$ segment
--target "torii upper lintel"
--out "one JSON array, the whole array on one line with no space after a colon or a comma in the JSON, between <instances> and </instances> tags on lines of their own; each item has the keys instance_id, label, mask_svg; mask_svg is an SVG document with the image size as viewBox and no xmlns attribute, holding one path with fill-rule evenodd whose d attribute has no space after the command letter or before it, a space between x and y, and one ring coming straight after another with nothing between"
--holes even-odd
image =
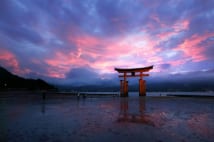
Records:
<instances>
[{"instance_id":1,"label":"torii upper lintel","mask_svg":"<svg viewBox=\"0 0 214 142\"><path fill-rule=\"evenodd\" d=\"M146 66L148 67L138 68L116 68L114 69L120 73L124 73L127 72L125 73L136 72L147 72L151 70L152 68L153 70L153 66Z\"/></svg>"}]
</instances>

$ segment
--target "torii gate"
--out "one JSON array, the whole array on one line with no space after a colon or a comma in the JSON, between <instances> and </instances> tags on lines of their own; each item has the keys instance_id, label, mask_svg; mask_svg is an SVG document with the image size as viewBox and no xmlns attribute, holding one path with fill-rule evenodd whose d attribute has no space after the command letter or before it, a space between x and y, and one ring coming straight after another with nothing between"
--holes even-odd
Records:
<instances>
[{"instance_id":1,"label":"torii gate","mask_svg":"<svg viewBox=\"0 0 214 142\"><path fill-rule=\"evenodd\" d=\"M140 77L139 82L139 96L146 96L146 81L144 80L143 79L144 76L149 76L149 74L144 74L144 72L149 72L152 68L153 70L153 66L147 66L149 67L137 68L115 68L115 70L119 73L123 73L123 75L119 74L119 77L123 77L123 80L120 80L120 96L123 97L127 97L128 95L128 81L125 79L128 77Z\"/></svg>"}]
</instances>

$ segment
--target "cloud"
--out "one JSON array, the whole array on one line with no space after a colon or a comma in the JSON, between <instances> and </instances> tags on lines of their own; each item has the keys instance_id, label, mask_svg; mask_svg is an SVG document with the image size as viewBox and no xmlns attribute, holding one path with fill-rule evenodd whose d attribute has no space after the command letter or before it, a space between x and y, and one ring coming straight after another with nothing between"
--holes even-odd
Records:
<instances>
[{"instance_id":1,"label":"cloud","mask_svg":"<svg viewBox=\"0 0 214 142\"><path fill-rule=\"evenodd\" d=\"M5 1L4 1L1 6L0 9L0 15L1 19L0 26L1 33L3 33L10 38L14 39L12 40L22 41L26 41L31 42L37 44L42 44L43 42L43 40L39 33L36 30L36 23L34 23L35 19L34 20L35 16L33 15L31 15L21 7L20 8L19 2Z\"/></svg>"},{"instance_id":2,"label":"cloud","mask_svg":"<svg viewBox=\"0 0 214 142\"><path fill-rule=\"evenodd\" d=\"M214 69L210 69L206 70L206 69L204 70L188 71L187 71L176 73L171 74L171 76L176 77L175 79L178 80L178 79L183 80L181 79L186 80L190 80L188 81L197 80L205 80L209 81L210 79L214 79L214 75L213 73ZM197 78L196 76L197 74Z\"/></svg>"},{"instance_id":3,"label":"cloud","mask_svg":"<svg viewBox=\"0 0 214 142\"><path fill-rule=\"evenodd\" d=\"M15 68L13 69L18 70L19 64L15 56L15 55L8 51L4 49L0 49L0 57L1 65L6 66L11 68Z\"/></svg>"},{"instance_id":4,"label":"cloud","mask_svg":"<svg viewBox=\"0 0 214 142\"><path fill-rule=\"evenodd\" d=\"M79 83L90 84L90 83L95 84L94 82L98 81L99 79L98 74L91 69L87 67L82 68L84 67L80 68L75 68L71 69L67 74L66 72L66 78L70 79L71 81L71 82L75 83Z\"/></svg>"},{"instance_id":5,"label":"cloud","mask_svg":"<svg viewBox=\"0 0 214 142\"><path fill-rule=\"evenodd\" d=\"M0 7L0 64L14 72L23 76L32 77L51 78L64 82L73 80L83 82L88 79L95 82L100 79L104 78L113 79L115 74L114 67L141 67L151 65L155 65L152 74L159 75L163 73L168 74L179 72L195 70L209 69L213 69L213 40L214 34L213 8L214 2L210 0L205 2L197 0L193 1L167 0L156 1L138 0L133 1L129 0L118 1L112 0L103 0L99 1L95 0L86 1L72 0L54 0L48 1L40 0L32 1L22 0L18 1L10 0L2 0ZM91 76L86 75L82 76L80 72L85 72ZM94 78L89 78L92 76L97 76Z\"/></svg>"},{"instance_id":6,"label":"cloud","mask_svg":"<svg viewBox=\"0 0 214 142\"><path fill-rule=\"evenodd\" d=\"M214 35L214 33L207 33L203 35L196 35L198 34L193 35L188 39L187 39L175 49L178 50L179 50L183 52L184 53L184 57L188 58L194 61L194 62L203 61L201 60L206 60L207 58L205 54L204 53L206 49L206 47L205 46L201 46L200 43L201 43L210 37L213 37Z\"/></svg>"},{"instance_id":7,"label":"cloud","mask_svg":"<svg viewBox=\"0 0 214 142\"><path fill-rule=\"evenodd\" d=\"M161 63L160 68L164 70L170 68L172 66L169 64L162 64Z\"/></svg>"},{"instance_id":8,"label":"cloud","mask_svg":"<svg viewBox=\"0 0 214 142\"><path fill-rule=\"evenodd\" d=\"M6 68L10 71L14 72L16 74L24 75L30 72L30 70L28 69L23 69L23 70L21 69L18 61L15 55L9 51L5 49L0 49L0 65Z\"/></svg>"}]
</instances>

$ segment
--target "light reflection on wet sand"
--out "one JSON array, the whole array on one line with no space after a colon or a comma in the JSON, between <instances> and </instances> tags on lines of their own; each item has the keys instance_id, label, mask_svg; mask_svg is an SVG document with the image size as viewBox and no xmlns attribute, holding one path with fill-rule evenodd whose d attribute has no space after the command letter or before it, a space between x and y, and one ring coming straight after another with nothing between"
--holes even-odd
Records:
<instances>
[{"instance_id":1,"label":"light reflection on wet sand","mask_svg":"<svg viewBox=\"0 0 214 142\"><path fill-rule=\"evenodd\" d=\"M27 99L23 97L18 99L0 99L0 118L1 122L0 131L0 140L3 141L55 141L133 141L156 141L203 141L212 142L214 139L214 98L187 98L165 97L136 97L122 98L112 97L77 99L73 97L61 98L53 98L45 100L41 100L41 98Z\"/></svg>"},{"instance_id":2,"label":"light reflection on wet sand","mask_svg":"<svg viewBox=\"0 0 214 142\"><path fill-rule=\"evenodd\" d=\"M136 106L137 104L138 103L139 107L134 109L138 110L139 108L139 111L138 113L134 112L136 113L130 113L129 110L129 98L121 98L120 101L120 112L119 116L117 120L117 122L124 123L124 122L129 123L133 123L144 124L158 127L157 123L154 122L157 120L154 120L155 117L151 115L146 114L145 111L146 109L145 98L141 98L143 97L139 98L139 102L138 102L136 102ZM162 118L157 118L160 119ZM130 109L132 109L131 107Z\"/></svg>"}]
</instances>

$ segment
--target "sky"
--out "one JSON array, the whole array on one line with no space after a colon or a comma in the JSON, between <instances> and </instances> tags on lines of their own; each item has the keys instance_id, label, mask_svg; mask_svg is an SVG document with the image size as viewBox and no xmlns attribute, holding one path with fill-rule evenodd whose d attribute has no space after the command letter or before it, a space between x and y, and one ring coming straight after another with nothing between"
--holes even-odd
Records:
<instances>
[{"instance_id":1,"label":"sky","mask_svg":"<svg viewBox=\"0 0 214 142\"><path fill-rule=\"evenodd\" d=\"M41 78L51 83L62 84L95 84L103 81L118 80L118 74L113 68L127 68L142 67L155 65L148 78L159 79L169 79L175 78L179 79L188 77L192 78L205 77L209 79L214 78L214 0L0 0L0 65L15 74L27 78Z\"/></svg>"}]
</instances>

